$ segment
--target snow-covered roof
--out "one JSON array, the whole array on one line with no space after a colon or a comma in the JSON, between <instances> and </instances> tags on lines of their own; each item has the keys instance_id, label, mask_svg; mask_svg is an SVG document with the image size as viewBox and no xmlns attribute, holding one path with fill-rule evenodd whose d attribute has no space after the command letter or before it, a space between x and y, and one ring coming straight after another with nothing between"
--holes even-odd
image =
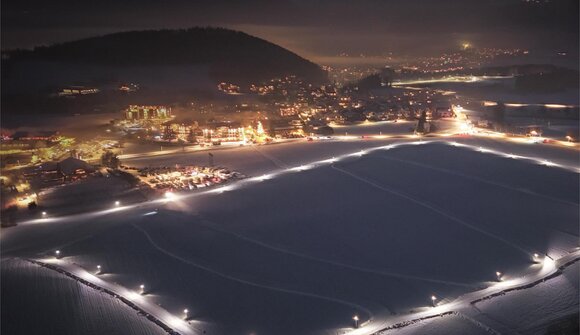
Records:
<instances>
[{"instance_id":1,"label":"snow-covered roof","mask_svg":"<svg viewBox=\"0 0 580 335\"><path fill-rule=\"evenodd\" d=\"M75 158L71 156L63 160L58 163L58 168L63 174L67 175L71 175L75 173L78 169L83 169L86 171L92 171L94 170L92 166L86 162L82 160Z\"/></svg>"}]
</instances>

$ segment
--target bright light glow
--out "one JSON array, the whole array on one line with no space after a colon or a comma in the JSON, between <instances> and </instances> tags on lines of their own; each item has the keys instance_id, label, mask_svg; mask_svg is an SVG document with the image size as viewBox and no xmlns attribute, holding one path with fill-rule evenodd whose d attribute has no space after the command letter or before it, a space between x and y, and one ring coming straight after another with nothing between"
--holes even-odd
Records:
<instances>
[{"instance_id":1,"label":"bright light glow","mask_svg":"<svg viewBox=\"0 0 580 335\"><path fill-rule=\"evenodd\" d=\"M432 295L434 296L431 296L431 300L434 301L437 299L436 296Z\"/></svg>"},{"instance_id":2,"label":"bright light glow","mask_svg":"<svg viewBox=\"0 0 580 335\"><path fill-rule=\"evenodd\" d=\"M354 315L353 318L354 321L359 321L359 319L358 315Z\"/></svg>"},{"instance_id":3,"label":"bright light glow","mask_svg":"<svg viewBox=\"0 0 580 335\"><path fill-rule=\"evenodd\" d=\"M310 165L303 165L289 169L292 171L302 171L307 170L313 167Z\"/></svg>"},{"instance_id":4,"label":"bright light glow","mask_svg":"<svg viewBox=\"0 0 580 335\"><path fill-rule=\"evenodd\" d=\"M56 250L55 253L57 256L60 255L60 250Z\"/></svg>"},{"instance_id":5,"label":"bright light glow","mask_svg":"<svg viewBox=\"0 0 580 335\"><path fill-rule=\"evenodd\" d=\"M233 188L232 186L223 186L221 187L220 187L214 190L213 192L222 194L221 193L229 191L234 189Z\"/></svg>"},{"instance_id":6,"label":"bright light glow","mask_svg":"<svg viewBox=\"0 0 580 335\"><path fill-rule=\"evenodd\" d=\"M176 199L177 197L177 196L174 192L168 191L164 193L166 194L164 195L167 200L172 201Z\"/></svg>"},{"instance_id":7,"label":"bright light glow","mask_svg":"<svg viewBox=\"0 0 580 335\"><path fill-rule=\"evenodd\" d=\"M188 314L188 309L184 309L183 312L184 314Z\"/></svg>"},{"instance_id":8,"label":"bright light glow","mask_svg":"<svg viewBox=\"0 0 580 335\"><path fill-rule=\"evenodd\" d=\"M548 108L553 108L557 109L560 108L564 108L568 107L566 105L556 104L545 104L544 106Z\"/></svg>"},{"instance_id":9,"label":"bright light glow","mask_svg":"<svg viewBox=\"0 0 580 335\"><path fill-rule=\"evenodd\" d=\"M348 155L351 156L361 157L367 153L365 150L361 150L361 151Z\"/></svg>"},{"instance_id":10,"label":"bright light glow","mask_svg":"<svg viewBox=\"0 0 580 335\"><path fill-rule=\"evenodd\" d=\"M136 292L127 292L127 296L130 300L135 301L142 301L143 299L142 295Z\"/></svg>"},{"instance_id":11,"label":"bright light glow","mask_svg":"<svg viewBox=\"0 0 580 335\"><path fill-rule=\"evenodd\" d=\"M321 161L321 163L329 163L329 164L337 162L339 160L335 157L332 157L332 158L325 160Z\"/></svg>"},{"instance_id":12,"label":"bright light glow","mask_svg":"<svg viewBox=\"0 0 580 335\"><path fill-rule=\"evenodd\" d=\"M47 214L44 210L42 213L42 216L46 216Z\"/></svg>"},{"instance_id":13,"label":"bright light glow","mask_svg":"<svg viewBox=\"0 0 580 335\"><path fill-rule=\"evenodd\" d=\"M120 201L115 201L115 206L119 206L120 205Z\"/></svg>"}]
</instances>

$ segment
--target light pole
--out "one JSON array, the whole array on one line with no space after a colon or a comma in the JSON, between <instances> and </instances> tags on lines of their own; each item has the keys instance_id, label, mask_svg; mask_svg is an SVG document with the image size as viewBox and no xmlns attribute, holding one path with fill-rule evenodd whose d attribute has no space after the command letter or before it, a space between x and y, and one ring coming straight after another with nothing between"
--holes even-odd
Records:
<instances>
[{"instance_id":1,"label":"light pole","mask_svg":"<svg viewBox=\"0 0 580 335\"><path fill-rule=\"evenodd\" d=\"M143 284L140 285L140 291L141 289L140 293L141 295L145 294L145 285Z\"/></svg>"},{"instance_id":2,"label":"light pole","mask_svg":"<svg viewBox=\"0 0 580 335\"><path fill-rule=\"evenodd\" d=\"M436 301L437 297L433 295L431 296L432 306L435 307L436 307Z\"/></svg>"},{"instance_id":3,"label":"light pole","mask_svg":"<svg viewBox=\"0 0 580 335\"><path fill-rule=\"evenodd\" d=\"M120 205L120 201L115 201L115 206L119 206Z\"/></svg>"},{"instance_id":4,"label":"light pole","mask_svg":"<svg viewBox=\"0 0 580 335\"><path fill-rule=\"evenodd\" d=\"M502 273L498 271L496 271L497 282L498 281L502 281Z\"/></svg>"},{"instance_id":5,"label":"light pole","mask_svg":"<svg viewBox=\"0 0 580 335\"><path fill-rule=\"evenodd\" d=\"M45 218L47 216L47 212L44 211L41 213L43 218Z\"/></svg>"},{"instance_id":6,"label":"light pole","mask_svg":"<svg viewBox=\"0 0 580 335\"><path fill-rule=\"evenodd\" d=\"M359 328L359 317L358 315L354 315L352 319L353 319L354 323L354 328Z\"/></svg>"},{"instance_id":7,"label":"light pole","mask_svg":"<svg viewBox=\"0 0 580 335\"><path fill-rule=\"evenodd\" d=\"M56 250L55 252L55 256L58 260L60 257L60 250Z\"/></svg>"},{"instance_id":8,"label":"light pole","mask_svg":"<svg viewBox=\"0 0 580 335\"><path fill-rule=\"evenodd\" d=\"M188 318L188 311L189 313L188 309L184 309L183 312L184 320L187 320Z\"/></svg>"},{"instance_id":9,"label":"light pole","mask_svg":"<svg viewBox=\"0 0 580 335\"><path fill-rule=\"evenodd\" d=\"M97 265L97 269L96 273L99 274L101 273L101 266L99 265Z\"/></svg>"}]
</instances>

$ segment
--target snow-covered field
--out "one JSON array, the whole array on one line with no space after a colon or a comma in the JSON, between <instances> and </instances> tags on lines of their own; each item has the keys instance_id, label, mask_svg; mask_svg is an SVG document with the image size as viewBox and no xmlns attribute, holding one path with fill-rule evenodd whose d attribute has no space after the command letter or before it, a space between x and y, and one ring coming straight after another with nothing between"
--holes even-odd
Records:
<instances>
[{"instance_id":1,"label":"snow-covered field","mask_svg":"<svg viewBox=\"0 0 580 335\"><path fill-rule=\"evenodd\" d=\"M576 150L544 145L526 145L479 138L454 140L471 146L452 146L445 142L414 144L370 151L359 151L409 140L383 141L371 140L294 143L219 151L215 156L217 164L224 165L251 176L280 173L262 181L242 181L221 192L211 191L179 199L173 202L144 204L96 216L80 216L67 220L49 220L2 230L2 256L51 257L58 248L63 256L60 262L75 263L93 273L99 264L104 271L98 278L137 291L140 284L147 285L146 300L178 316L187 307L196 331L219 334L340 334L352 330L352 316L359 315L363 326L390 318L405 318L406 313L428 311L432 294L443 305L467 293L495 285L497 270L506 282L524 276L532 277L542 269L533 256L559 258L578 248L578 166ZM578 275L565 274L528 289L513 292L475 304L483 313L449 315L416 323L390 333L480 334L500 323L503 329L532 333L551 319L534 317L531 308L546 304L561 317L578 307ZM189 164L206 159L207 153L193 153L135 160L127 164ZM52 277L43 270L19 280L20 285L42 282ZM361 152L338 161L287 170L297 166L357 152ZM16 270L3 265L3 295L6 281ZM70 297L58 302L75 309L80 300ZM77 333L97 334L101 332L77 328ZM126 330L127 335L147 332Z\"/></svg>"},{"instance_id":2,"label":"snow-covered field","mask_svg":"<svg viewBox=\"0 0 580 335\"><path fill-rule=\"evenodd\" d=\"M135 311L108 295L78 283L63 275L18 259L4 259L2 263L1 282L1 315L2 321L0 330L2 334L72 334L116 334L120 335L131 334L156 335L167 334L163 330L147 320L144 316L138 315Z\"/></svg>"}]
</instances>

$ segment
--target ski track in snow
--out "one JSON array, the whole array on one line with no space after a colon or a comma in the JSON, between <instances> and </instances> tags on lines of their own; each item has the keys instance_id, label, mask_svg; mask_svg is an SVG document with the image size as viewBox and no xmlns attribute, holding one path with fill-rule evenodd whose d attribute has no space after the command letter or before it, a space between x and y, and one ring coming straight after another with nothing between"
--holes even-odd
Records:
<instances>
[{"instance_id":1,"label":"ski track in snow","mask_svg":"<svg viewBox=\"0 0 580 335\"><path fill-rule=\"evenodd\" d=\"M257 147L253 146L252 148L261 155L265 158L270 161L275 165L280 168L284 169L288 169L290 166L286 164L277 158L271 155L266 153L262 150L261 150Z\"/></svg>"},{"instance_id":2,"label":"ski track in snow","mask_svg":"<svg viewBox=\"0 0 580 335\"><path fill-rule=\"evenodd\" d=\"M339 299L320 295L314 293L304 292L288 289L266 285L235 277L194 262L188 259L184 258L169 251L157 244L146 230L133 223L132 226L145 235L147 239L153 247L162 253L185 264L195 267L223 278L233 281L248 285L273 291L319 299L334 303L337 303L366 313L372 319L373 314L370 310L360 305Z\"/></svg>"},{"instance_id":3,"label":"ski track in snow","mask_svg":"<svg viewBox=\"0 0 580 335\"><path fill-rule=\"evenodd\" d=\"M465 283L455 282L416 276L392 272L366 268L348 264L336 261L319 258L268 244L259 240L253 239L230 230L226 230L219 225L198 215L201 219L204 226L215 231L230 235L234 237L260 246L269 249L282 253L301 258L338 267L345 268L351 270L384 276L405 279L441 284L471 288L477 288L477 286Z\"/></svg>"},{"instance_id":4,"label":"ski track in snow","mask_svg":"<svg viewBox=\"0 0 580 335\"><path fill-rule=\"evenodd\" d=\"M341 168L337 167L333 164L331 168L369 185L386 192L405 199L434 212L452 221L470 229L497 240L523 253L528 257L531 253L530 251L500 236L490 233L475 226L461 219L438 208L433 205L403 193L383 186L371 180L362 177Z\"/></svg>"},{"instance_id":5,"label":"ski track in snow","mask_svg":"<svg viewBox=\"0 0 580 335\"><path fill-rule=\"evenodd\" d=\"M492 328L485 324L477 320L470 317L463 313L456 311L452 313L460 318L465 320L469 322L475 326L484 330L485 331L495 335L501 335L501 333Z\"/></svg>"},{"instance_id":6,"label":"ski track in snow","mask_svg":"<svg viewBox=\"0 0 580 335\"><path fill-rule=\"evenodd\" d=\"M534 196L549 200L560 203L577 207L579 206L579 204L562 199L542 194L529 190L520 189L507 184L486 180L482 178L443 168L434 167L429 165L413 161L381 155L381 158L388 160L395 161L407 164L440 172L461 177L467 179L473 180L478 182L495 186L516 192Z\"/></svg>"}]
</instances>

